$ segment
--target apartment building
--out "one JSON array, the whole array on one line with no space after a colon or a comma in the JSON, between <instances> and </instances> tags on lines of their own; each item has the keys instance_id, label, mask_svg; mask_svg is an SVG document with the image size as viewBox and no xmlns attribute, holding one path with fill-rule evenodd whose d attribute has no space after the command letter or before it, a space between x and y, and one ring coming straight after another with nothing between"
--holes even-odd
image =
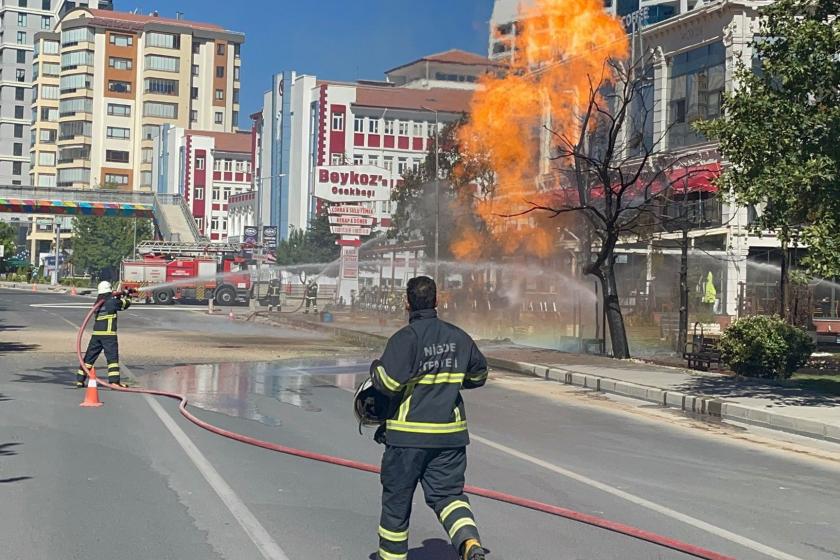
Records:
<instances>
[{"instance_id":1,"label":"apartment building","mask_svg":"<svg viewBox=\"0 0 840 560\"><path fill-rule=\"evenodd\" d=\"M469 103L482 75L496 70L499 66L480 55L458 50L452 50L422 57L386 71L383 81L338 82L289 71L274 76L272 90L265 93L263 110L253 115L255 186L262 200L241 196L236 199L237 225L277 225L279 238L285 239L294 228L306 228L317 207L314 191L317 168L325 166L379 168L393 185L408 170L418 168L425 157L437 129L446 123L460 119L469 110ZM390 228L392 201L363 202L369 206L380 230ZM253 204L241 204L246 197ZM255 219L258 207L262 218ZM242 232L231 232L232 237Z\"/></svg>"},{"instance_id":2,"label":"apartment building","mask_svg":"<svg viewBox=\"0 0 840 560\"><path fill-rule=\"evenodd\" d=\"M229 133L237 129L239 119L240 49L245 37L214 24L78 7L66 13L58 22L54 31L37 33L35 39L32 147L30 151L32 184L39 186L110 188L151 191L153 187L153 140L162 125Z\"/></svg>"},{"instance_id":3,"label":"apartment building","mask_svg":"<svg viewBox=\"0 0 840 560\"><path fill-rule=\"evenodd\" d=\"M0 184L20 185L29 183L30 151L30 108L32 100L33 70L33 48L35 35L39 32L52 30L61 15L79 3L63 0L0 0ZM83 2L94 8L111 9L111 1L90 0Z\"/></svg>"}]
</instances>

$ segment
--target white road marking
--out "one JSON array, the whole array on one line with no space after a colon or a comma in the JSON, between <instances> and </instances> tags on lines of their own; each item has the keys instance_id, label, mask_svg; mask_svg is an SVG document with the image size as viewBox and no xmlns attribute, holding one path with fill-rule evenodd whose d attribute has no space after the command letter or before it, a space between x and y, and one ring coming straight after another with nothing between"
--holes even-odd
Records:
<instances>
[{"instance_id":1,"label":"white road marking","mask_svg":"<svg viewBox=\"0 0 840 560\"><path fill-rule=\"evenodd\" d=\"M658 504L548 462L533 456L471 433L470 439L514 457L538 466L576 481L674 519L770 557L779 560L802 560L802 559L753 540Z\"/></svg>"},{"instance_id":2,"label":"white road marking","mask_svg":"<svg viewBox=\"0 0 840 560\"><path fill-rule=\"evenodd\" d=\"M135 304L130 308L131 312L143 310L166 311L180 311L184 312L207 311L207 306L155 306L139 305ZM93 303L45 303L43 304L30 304L30 307L45 309L90 309Z\"/></svg>"},{"instance_id":3,"label":"white road marking","mask_svg":"<svg viewBox=\"0 0 840 560\"><path fill-rule=\"evenodd\" d=\"M260 552L264 560L289 560L287 555L238 496L187 435L175 422L172 418L154 398L148 395L142 395L149 405L178 443L248 536Z\"/></svg>"}]
</instances>

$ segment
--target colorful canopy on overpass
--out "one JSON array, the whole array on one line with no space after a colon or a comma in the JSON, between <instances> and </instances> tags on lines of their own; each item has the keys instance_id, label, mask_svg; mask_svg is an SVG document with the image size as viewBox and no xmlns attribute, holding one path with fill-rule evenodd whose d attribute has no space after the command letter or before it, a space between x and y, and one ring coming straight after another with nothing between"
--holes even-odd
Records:
<instances>
[{"instance_id":1,"label":"colorful canopy on overpass","mask_svg":"<svg viewBox=\"0 0 840 560\"><path fill-rule=\"evenodd\" d=\"M138 217L149 218L153 217L153 203L121 202L102 202L50 199L39 199L8 197L0 195L0 212L71 215L84 215L126 217Z\"/></svg>"}]
</instances>

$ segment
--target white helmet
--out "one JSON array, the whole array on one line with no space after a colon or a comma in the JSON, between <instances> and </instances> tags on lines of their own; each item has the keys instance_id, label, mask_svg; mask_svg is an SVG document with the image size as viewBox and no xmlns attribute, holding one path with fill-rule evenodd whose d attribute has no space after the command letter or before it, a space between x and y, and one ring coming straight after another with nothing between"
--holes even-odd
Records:
<instances>
[{"instance_id":1,"label":"white helmet","mask_svg":"<svg viewBox=\"0 0 840 560\"><path fill-rule=\"evenodd\" d=\"M104 294L111 293L112 291L111 283L107 281L103 281L98 284L97 293L100 295Z\"/></svg>"}]
</instances>

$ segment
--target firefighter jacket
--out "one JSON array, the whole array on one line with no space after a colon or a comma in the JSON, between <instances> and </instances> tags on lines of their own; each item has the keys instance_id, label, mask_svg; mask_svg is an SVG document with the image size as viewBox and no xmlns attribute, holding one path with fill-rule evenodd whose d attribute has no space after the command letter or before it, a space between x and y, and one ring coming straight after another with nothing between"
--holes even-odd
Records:
<instances>
[{"instance_id":1,"label":"firefighter jacket","mask_svg":"<svg viewBox=\"0 0 840 560\"><path fill-rule=\"evenodd\" d=\"M469 442L464 404L460 392L460 388L469 389L483 386L487 377L487 366L485 358L469 335L457 327L438 319L436 309L411 312L409 324L390 338L380 361L373 369L372 377L375 388L394 399L394 409L385 424L387 444L394 447L453 448L466 446Z\"/></svg>"},{"instance_id":2,"label":"firefighter jacket","mask_svg":"<svg viewBox=\"0 0 840 560\"><path fill-rule=\"evenodd\" d=\"M130 298L127 296L116 297L112 295L108 295L96 313L93 331L92 335L113 336L117 335L117 316L118 312L129 308L131 304Z\"/></svg>"},{"instance_id":3,"label":"firefighter jacket","mask_svg":"<svg viewBox=\"0 0 840 560\"><path fill-rule=\"evenodd\" d=\"M309 298L313 298L317 297L318 293L318 285L314 282L307 285L305 292L305 296Z\"/></svg>"},{"instance_id":4,"label":"firefighter jacket","mask_svg":"<svg viewBox=\"0 0 840 560\"><path fill-rule=\"evenodd\" d=\"M281 291L281 286L274 284L270 285L269 284L268 292L268 296L275 297L280 297L282 290Z\"/></svg>"}]
</instances>

